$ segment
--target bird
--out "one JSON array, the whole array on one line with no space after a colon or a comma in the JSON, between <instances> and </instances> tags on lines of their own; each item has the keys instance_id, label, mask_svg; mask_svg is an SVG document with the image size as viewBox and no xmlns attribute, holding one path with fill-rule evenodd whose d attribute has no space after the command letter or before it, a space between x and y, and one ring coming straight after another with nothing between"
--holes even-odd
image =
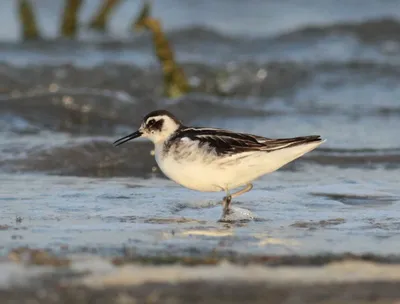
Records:
<instances>
[{"instance_id":1,"label":"bird","mask_svg":"<svg viewBox=\"0 0 400 304\"><path fill-rule=\"evenodd\" d=\"M166 110L156 110L147 114L143 119L139 128L134 132L117 140L112 144L119 146L131 140L141 137L146 138L153 142L156 162L160 169L168 178L186 188L203 192L225 192L222 202L223 216L230 214L232 210L231 205L232 199L250 191L253 187L253 181L264 175L274 172L286 164L315 149L324 142L320 135L315 135L287 138L268 138L257 135L235 132L223 129L206 127L192 127L186 126L174 115ZM232 194L232 190L243 187Z\"/></svg>"}]
</instances>

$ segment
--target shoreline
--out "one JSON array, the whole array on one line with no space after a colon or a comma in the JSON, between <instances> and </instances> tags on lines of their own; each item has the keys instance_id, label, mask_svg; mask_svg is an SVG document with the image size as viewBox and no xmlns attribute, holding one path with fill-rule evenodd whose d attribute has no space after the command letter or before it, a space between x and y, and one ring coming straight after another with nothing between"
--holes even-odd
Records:
<instances>
[{"instance_id":1,"label":"shoreline","mask_svg":"<svg viewBox=\"0 0 400 304\"><path fill-rule=\"evenodd\" d=\"M208 257L194 259L189 256L172 259L151 258L147 260L133 259L103 258L99 256L84 254L72 254L67 257L58 257L39 250L35 251L20 250L19 255L10 253L7 260L3 259L0 265L2 272L0 295L3 303L114 303L245 303L328 303L397 303L400 298L400 256L381 256L369 255L359 256L350 254L338 255L303 256L245 257L234 262L222 257L212 260ZM10 285L6 286L8 276Z\"/></svg>"}]
</instances>

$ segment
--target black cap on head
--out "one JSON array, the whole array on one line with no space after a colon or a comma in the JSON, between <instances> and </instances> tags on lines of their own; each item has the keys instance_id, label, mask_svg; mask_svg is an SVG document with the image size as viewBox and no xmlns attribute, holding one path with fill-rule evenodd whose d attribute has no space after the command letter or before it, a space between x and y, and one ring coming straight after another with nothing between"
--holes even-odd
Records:
<instances>
[{"instance_id":1,"label":"black cap on head","mask_svg":"<svg viewBox=\"0 0 400 304\"><path fill-rule=\"evenodd\" d=\"M160 116L164 115L169 117L174 120L178 125L182 124L180 120L173 115L173 114L166 110L156 110L147 114L143 119L143 121L147 121L148 118L153 117Z\"/></svg>"}]
</instances>

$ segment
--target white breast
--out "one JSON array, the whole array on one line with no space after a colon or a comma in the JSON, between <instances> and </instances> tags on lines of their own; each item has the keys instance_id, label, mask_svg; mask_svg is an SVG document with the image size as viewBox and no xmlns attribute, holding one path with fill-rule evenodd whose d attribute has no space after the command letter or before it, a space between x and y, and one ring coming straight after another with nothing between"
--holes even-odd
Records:
<instances>
[{"instance_id":1,"label":"white breast","mask_svg":"<svg viewBox=\"0 0 400 304\"><path fill-rule=\"evenodd\" d=\"M162 145L158 146L156 144L155 154L157 163L164 174L170 179L183 186L194 190L212 192L219 191L223 191L225 187L220 184L225 178L222 172L218 170L204 159L204 155L200 155L197 144L187 146L187 152L181 152L182 157L178 157L171 152L166 154L162 154Z\"/></svg>"}]
</instances>

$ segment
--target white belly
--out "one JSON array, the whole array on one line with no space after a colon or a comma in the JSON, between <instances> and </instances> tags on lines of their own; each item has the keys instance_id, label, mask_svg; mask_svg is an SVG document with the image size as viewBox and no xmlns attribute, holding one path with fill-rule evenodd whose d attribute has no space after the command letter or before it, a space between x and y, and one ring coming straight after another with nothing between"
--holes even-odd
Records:
<instances>
[{"instance_id":1,"label":"white belly","mask_svg":"<svg viewBox=\"0 0 400 304\"><path fill-rule=\"evenodd\" d=\"M222 173L211 169L209 166L202 166L201 164L188 162L178 162L170 158L158 162L160 168L167 177L179 184L183 186L194 190L201 191L208 191L212 192L219 191L223 191L225 187L224 188L223 184L226 178Z\"/></svg>"},{"instance_id":2,"label":"white belly","mask_svg":"<svg viewBox=\"0 0 400 304\"><path fill-rule=\"evenodd\" d=\"M217 161L214 159L208 162L204 162L204 159L200 157L191 157L187 158L183 157L178 159L170 155L163 156L161 151L162 147L156 147L156 160L159 167L166 176L177 183L185 187L195 190L209 192L223 191L226 189L231 189L231 182L234 178L232 174L234 170L234 166L230 166L230 169L218 167Z\"/></svg>"},{"instance_id":3,"label":"white belly","mask_svg":"<svg viewBox=\"0 0 400 304\"><path fill-rule=\"evenodd\" d=\"M185 187L199 191L212 192L230 190L250 183L262 175L273 172L289 162L316 148L320 143L313 143L311 144L284 149L269 153L256 151L254 152L246 152L230 156L222 157L212 157L205 160L202 157L176 158L170 155L162 156L161 147L156 147L156 160L161 170L168 178Z\"/></svg>"}]
</instances>

